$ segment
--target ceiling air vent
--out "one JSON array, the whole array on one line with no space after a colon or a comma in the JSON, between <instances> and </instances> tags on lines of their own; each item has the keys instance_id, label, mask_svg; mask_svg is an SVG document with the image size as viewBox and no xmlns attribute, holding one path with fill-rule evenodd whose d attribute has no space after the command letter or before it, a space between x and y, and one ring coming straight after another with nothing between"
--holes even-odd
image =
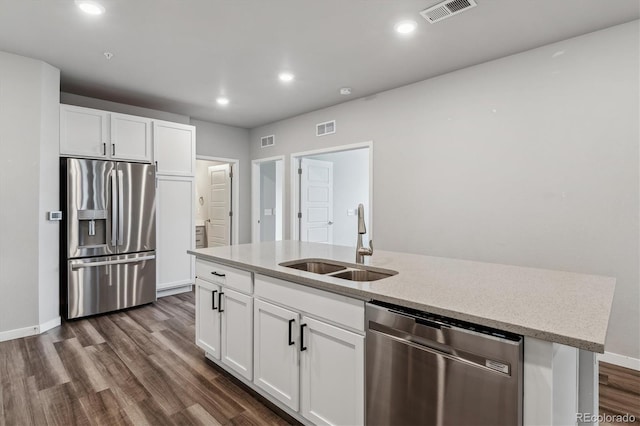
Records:
<instances>
[{"instance_id":1,"label":"ceiling air vent","mask_svg":"<svg viewBox=\"0 0 640 426\"><path fill-rule=\"evenodd\" d=\"M268 135L270 136L265 136L261 137L261 148L269 147L275 145L275 136L273 135Z\"/></svg>"},{"instance_id":2,"label":"ceiling air vent","mask_svg":"<svg viewBox=\"0 0 640 426\"><path fill-rule=\"evenodd\" d=\"M473 0L448 0L431 7L420 12L420 13L428 22L433 23L446 19L476 6L478 4Z\"/></svg>"},{"instance_id":3,"label":"ceiling air vent","mask_svg":"<svg viewBox=\"0 0 640 426\"><path fill-rule=\"evenodd\" d=\"M335 133L336 131L336 122L337 121L334 120L325 122L316 125L316 136L322 136Z\"/></svg>"}]
</instances>

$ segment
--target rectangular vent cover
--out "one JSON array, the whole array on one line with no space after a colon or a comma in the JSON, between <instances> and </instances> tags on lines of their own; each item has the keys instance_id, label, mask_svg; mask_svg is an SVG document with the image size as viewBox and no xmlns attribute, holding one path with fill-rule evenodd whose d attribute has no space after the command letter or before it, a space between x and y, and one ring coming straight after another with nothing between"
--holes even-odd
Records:
<instances>
[{"instance_id":1,"label":"rectangular vent cover","mask_svg":"<svg viewBox=\"0 0 640 426\"><path fill-rule=\"evenodd\" d=\"M446 19L476 6L478 5L474 0L447 0L420 12L420 13L428 22L433 23Z\"/></svg>"},{"instance_id":2,"label":"rectangular vent cover","mask_svg":"<svg viewBox=\"0 0 640 426\"><path fill-rule=\"evenodd\" d=\"M325 122L316 125L316 136L322 136L330 134L336 133L336 122L337 121L334 120Z\"/></svg>"},{"instance_id":3,"label":"rectangular vent cover","mask_svg":"<svg viewBox=\"0 0 640 426\"><path fill-rule=\"evenodd\" d=\"M261 148L269 147L275 145L275 136L273 135L268 135L270 136L265 136L261 137Z\"/></svg>"}]
</instances>

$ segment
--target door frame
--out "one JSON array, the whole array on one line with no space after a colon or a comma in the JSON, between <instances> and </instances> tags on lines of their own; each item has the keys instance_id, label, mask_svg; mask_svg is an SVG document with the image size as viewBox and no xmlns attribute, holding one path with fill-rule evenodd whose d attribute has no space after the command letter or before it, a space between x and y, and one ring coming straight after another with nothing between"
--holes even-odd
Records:
<instances>
[{"instance_id":1,"label":"door frame","mask_svg":"<svg viewBox=\"0 0 640 426\"><path fill-rule=\"evenodd\" d=\"M337 146L295 153L290 154L290 234L292 240L300 240L299 229L299 221L297 216L300 199L300 188L297 169L298 169L299 160L304 157L348 151L367 148L369 153L369 203L370 207L366 217L368 239L373 240L373 168L373 140L364 142Z\"/></svg>"},{"instance_id":2,"label":"door frame","mask_svg":"<svg viewBox=\"0 0 640 426\"><path fill-rule=\"evenodd\" d=\"M232 238L231 245L239 244L239 231L240 205L239 201L240 195L240 160L238 159L200 155L196 155L196 160L215 161L228 163L232 165L232 171L233 175L231 189L231 195L232 201L231 206L233 214L232 219L231 230ZM194 210L194 224L195 222L195 208ZM194 203L198 201L195 199Z\"/></svg>"},{"instance_id":3,"label":"door frame","mask_svg":"<svg viewBox=\"0 0 640 426\"><path fill-rule=\"evenodd\" d=\"M281 195L280 200L276 199L276 212L280 212L276 217L276 241L284 240L284 208L285 186L284 179L285 155L271 157L252 160L252 168L251 173L252 177L251 194L251 227L252 243L260 243L260 226L259 222L260 216L260 167L261 163L276 161L282 161L282 166L280 172L276 165L276 175L280 174L280 185Z\"/></svg>"}]
</instances>

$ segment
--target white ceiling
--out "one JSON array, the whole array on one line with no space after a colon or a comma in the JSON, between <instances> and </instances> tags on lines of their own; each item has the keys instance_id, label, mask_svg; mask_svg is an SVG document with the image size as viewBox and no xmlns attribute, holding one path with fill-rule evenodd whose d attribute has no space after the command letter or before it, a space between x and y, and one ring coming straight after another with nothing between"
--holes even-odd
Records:
<instances>
[{"instance_id":1,"label":"white ceiling","mask_svg":"<svg viewBox=\"0 0 640 426\"><path fill-rule=\"evenodd\" d=\"M447 20L430 25L418 13L438 0L100 0L107 12L98 18L82 14L72 0L0 0L0 50L46 61L61 70L62 91L187 115L198 119L249 128L421 80L458 69L640 18L640 0L477 0L478 6ZM411 37L399 37L392 28L401 19L413 19L420 25ZM284 86L276 77L281 70L289 70L297 76L294 82ZM232 101L225 107L216 106L215 98L226 95ZM353 87L353 93L349 98L337 92L341 86ZM102 54L111 51L115 56L109 61Z\"/></svg>"}]
</instances>

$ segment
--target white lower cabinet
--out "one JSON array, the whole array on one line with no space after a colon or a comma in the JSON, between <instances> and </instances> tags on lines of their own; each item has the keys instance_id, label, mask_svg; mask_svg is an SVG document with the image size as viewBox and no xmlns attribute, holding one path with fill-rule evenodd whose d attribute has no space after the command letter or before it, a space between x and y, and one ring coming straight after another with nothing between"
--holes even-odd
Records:
<instances>
[{"instance_id":1,"label":"white lower cabinet","mask_svg":"<svg viewBox=\"0 0 640 426\"><path fill-rule=\"evenodd\" d=\"M298 341L299 314L293 311L272 304L268 302L256 299L254 305L254 383L263 390L294 411L299 411L299 346L295 343Z\"/></svg>"},{"instance_id":2,"label":"white lower cabinet","mask_svg":"<svg viewBox=\"0 0 640 426\"><path fill-rule=\"evenodd\" d=\"M196 279L196 343L207 352L216 359L220 359L220 340L221 335L220 316L217 307L219 303L218 299L220 292L220 286L204 281L200 279Z\"/></svg>"},{"instance_id":3,"label":"white lower cabinet","mask_svg":"<svg viewBox=\"0 0 640 426\"><path fill-rule=\"evenodd\" d=\"M198 260L196 264L197 276L196 281L196 344L207 352L209 357L219 361L237 374L250 381L253 380L253 297L235 290L229 287L239 288L252 293L252 280L251 273L233 268Z\"/></svg>"},{"instance_id":4,"label":"white lower cabinet","mask_svg":"<svg viewBox=\"0 0 640 426\"><path fill-rule=\"evenodd\" d=\"M300 392L302 405L301 414L316 425L362 425L364 421L364 337L318 320L303 316L301 322L301 354L300 367L301 371Z\"/></svg>"},{"instance_id":5,"label":"white lower cabinet","mask_svg":"<svg viewBox=\"0 0 640 426\"><path fill-rule=\"evenodd\" d=\"M253 298L238 292L223 287L219 310L221 317L221 348L222 352L220 360L248 380L252 379L253 366L252 339Z\"/></svg>"},{"instance_id":6,"label":"white lower cabinet","mask_svg":"<svg viewBox=\"0 0 640 426\"><path fill-rule=\"evenodd\" d=\"M300 420L317 425L364 425L364 302L344 296L198 259L196 263L196 343L207 352L209 357L235 375L245 380L265 396Z\"/></svg>"},{"instance_id":7,"label":"white lower cabinet","mask_svg":"<svg viewBox=\"0 0 640 426\"><path fill-rule=\"evenodd\" d=\"M363 332L364 305L362 301L349 300L341 296L272 278L256 275L255 281L254 322L254 384L274 398L314 424L321 425L364 425L364 335L345 329L346 326ZM332 324L338 321L345 328Z\"/></svg>"}]
</instances>

